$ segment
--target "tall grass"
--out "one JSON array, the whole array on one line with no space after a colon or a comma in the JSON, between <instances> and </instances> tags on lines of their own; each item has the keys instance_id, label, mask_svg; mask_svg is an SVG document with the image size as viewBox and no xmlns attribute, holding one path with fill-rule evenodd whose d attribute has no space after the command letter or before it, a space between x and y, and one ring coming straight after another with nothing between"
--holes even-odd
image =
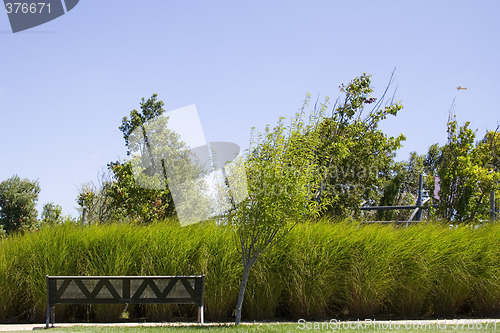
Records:
<instances>
[{"instance_id":1,"label":"tall grass","mask_svg":"<svg viewBox=\"0 0 500 333\"><path fill-rule=\"evenodd\" d=\"M451 228L442 224L425 223L406 228L390 225L370 225L322 220L298 225L288 237L261 258L252 270L246 294L243 316L249 320L273 319L277 317L315 319L346 318L411 318L467 316L500 316L500 224ZM175 275L206 274L205 299L205 315L207 320L231 320L236 301L243 269L232 232L229 228L206 223L181 228L167 221L146 226L114 224L85 227L67 224L44 229L39 232L12 236L0 242L0 321L43 321L46 308L45 275ZM73 320L117 321L125 308L121 305L59 306L57 310L58 321ZM131 317L153 320L186 320L195 316L196 308L192 306L162 305L128 307Z\"/></svg>"}]
</instances>

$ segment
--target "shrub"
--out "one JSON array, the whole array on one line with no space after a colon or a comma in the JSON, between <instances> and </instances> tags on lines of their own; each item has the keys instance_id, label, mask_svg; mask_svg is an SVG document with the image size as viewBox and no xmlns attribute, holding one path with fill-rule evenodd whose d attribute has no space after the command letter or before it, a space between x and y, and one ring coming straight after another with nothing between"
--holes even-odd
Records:
<instances>
[{"instance_id":1,"label":"shrub","mask_svg":"<svg viewBox=\"0 0 500 333\"><path fill-rule=\"evenodd\" d=\"M455 228L435 223L424 223L406 228L392 225L374 225L340 222L324 219L298 225L289 236L262 257L252 271L243 316L247 319L272 319L276 317L315 319L346 318L352 319L449 317L456 316L500 316L500 247L500 224L466 225ZM158 222L150 225L110 224L82 227L70 221L32 233L14 234L0 241L0 321L44 321L46 306L45 275L151 275L206 274L205 313L207 320L229 320L234 314L240 279L243 269L231 229L208 222L183 227L175 226L172 221ZM69 320L119 321L125 307L121 305L57 306L58 321ZM149 320L187 320L196 316L195 306L156 305L129 308L129 319L140 317Z\"/></svg>"}]
</instances>

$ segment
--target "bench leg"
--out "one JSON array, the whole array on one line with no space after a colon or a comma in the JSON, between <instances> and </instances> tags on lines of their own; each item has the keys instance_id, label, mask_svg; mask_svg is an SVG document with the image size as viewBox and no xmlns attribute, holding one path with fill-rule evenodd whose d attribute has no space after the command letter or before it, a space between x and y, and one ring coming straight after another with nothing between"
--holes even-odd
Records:
<instances>
[{"instance_id":1,"label":"bench leg","mask_svg":"<svg viewBox=\"0 0 500 333\"><path fill-rule=\"evenodd\" d=\"M203 305L201 305L200 307L199 305L198 314L198 323L202 325L204 324L204 318Z\"/></svg>"},{"instance_id":2,"label":"bench leg","mask_svg":"<svg viewBox=\"0 0 500 333\"><path fill-rule=\"evenodd\" d=\"M55 315L55 310L54 306L50 307L51 306L47 306L46 319L46 324L45 328L48 329L49 327L50 322L51 324L52 329L54 327Z\"/></svg>"},{"instance_id":3,"label":"bench leg","mask_svg":"<svg viewBox=\"0 0 500 333\"><path fill-rule=\"evenodd\" d=\"M55 307L52 307L51 310L51 325L52 329L54 327L55 319Z\"/></svg>"},{"instance_id":4,"label":"bench leg","mask_svg":"<svg viewBox=\"0 0 500 333\"><path fill-rule=\"evenodd\" d=\"M51 309L49 305L47 305L46 320L46 324L45 328L47 329L49 328L50 316Z\"/></svg>"}]
</instances>

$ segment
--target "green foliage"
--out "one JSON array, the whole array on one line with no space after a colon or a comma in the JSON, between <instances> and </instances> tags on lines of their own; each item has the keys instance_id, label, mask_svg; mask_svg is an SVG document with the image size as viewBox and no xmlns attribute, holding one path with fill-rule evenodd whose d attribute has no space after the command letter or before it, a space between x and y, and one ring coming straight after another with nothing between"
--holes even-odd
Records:
<instances>
[{"instance_id":1,"label":"green foliage","mask_svg":"<svg viewBox=\"0 0 500 333\"><path fill-rule=\"evenodd\" d=\"M391 103L387 106L380 108L382 100L362 119L365 104L375 103L375 99L368 95L372 93L370 75L364 74L352 81L346 86L342 85L340 89L345 95L343 103L335 108L331 117L324 116L329 104L328 98L317 107L317 103L309 117L305 116L305 109L310 101L309 93L301 110L292 120L289 126L285 126L282 117L274 128L267 126L265 132L254 137L246 162L249 198L237 206L229 215L230 223L235 227L245 269L243 275L236 315L236 324L240 321L242 300L250 269L261 254L267 251L288 234L299 220L318 216L326 212L331 215L343 217L359 213L363 201L371 200L385 182L383 175L391 171L395 152L404 138L403 134L396 138L388 137L378 129L378 123L389 115L396 115L403 106Z\"/></svg>"},{"instance_id":2,"label":"green foliage","mask_svg":"<svg viewBox=\"0 0 500 333\"><path fill-rule=\"evenodd\" d=\"M418 175L424 173L424 188L431 192L437 184L434 179L438 178L440 187L437 212L438 216L447 220L459 223L476 220L489 220L489 199L490 191L495 191L497 200L496 206L498 207L500 191L500 137L496 131L488 131L482 140L476 142L476 133L468 127L471 123L467 122L459 128L455 119L450 116L448 124L448 143L441 147L437 144L432 145L425 156L412 151L409 161L395 164L379 205L414 205L417 197ZM408 215L406 211L379 211L376 216L381 220L405 220Z\"/></svg>"},{"instance_id":3,"label":"green foliage","mask_svg":"<svg viewBox=\"0 0 500 333\"><path fill-rule=\"evenodd\" d=\"M114 220L126 220L144 223L150 223L155 220L162 219L175 215L175 209L170 192L166 183L163 189L156 189L146 188L137 184L133 173L131 161L118 161L107 164L108 174L104 176L99 187L89 183L82 187L76 202L82 207L87 207L89 221L102 222ZM164 110L162 101L157 100L157 95L153 94L148 100L142 99L140 105L141 111L134 110L130 111L130 118L124 117L119 128L122 132L129 155L138 148L133 137L135 129L142 127L144 131L145 123L163 114Z\"/></svg>"},{"instance_id":4,"label":"green foliage","mask_svg":"<svg viewBox=\"0 0 500 333\"><path fill-rule=\"evenodd\" d=\"M137 186L132 170L130 162L121 163L116 162L108 164L108 168L112 171L114 181L110 183L106 189L110 202L109 206L112 211L112 217L115 219L121 219L127 217L133 220L145 222L149 223L155 220L163 219L174 215L175 210L172 198L168 190L163 190L149 189Z\"/></svg>"},{"instance_id":5,"label":"green foliage","mask_svg":"<svg viewBox=\"0 0 500 333\"><path fill-rule=\"evenodd\" d=\"M499 194L500 171L499 166L500 161L496 159L496 152L492 149L497 149L499 139L494 136L495 132L488 132L482 140L475 144L475 134L469 127L470 123L468 122L458 128L456 120L450 119L448 123L448 142L442 149L441 159L437 173L440 178L440 200L438 213L446 219L458 222L471 221L475 219L489 219L489 194L491 190Z\"/></svg>"},{"instance_id":6,"label":"green foliage","mask_svg":"<svg viewBox=\"0 0 500 333\"><path fill-rule=\"evenodd\" d=\"M425 164L426 157L415 152L411 152L408 161L395 163L383 192L379 205L384 206L415 205L418 197L419 175L424 173L426 169ZM401 221L408 220L411 212L407 210L387 210L377 212L377 220L381 221L390 220L394 220ZM430 177L426 177L424 183L424 188L431 188Z\"/></svg>"},{"instance_id":7,"label":"green foliage","mask_svg":"<svg viewBox=\"0 0 500 333\"><path fill-rule=\"evenodd\" d=\"M122 120L122 124L119 128L123 135L127 148L129 148L129 138L133 131L137 128L144 125L148 121L153 119L163 114L165 110L163 109L164 103L163 101L157 99L157 94L153 94L147 101L143 97L140 104L141 112L134 109L130 112L130 119L125 116ZM128 153L129 155L130 151L129 149Z\"/></svg>"},{"instance_id":8,"label":"green foliage","mask_svg":"<svg viewBox=\"0 0 500 333\"><path fill-rule=\"evenodd\" d=\"M161 190L149 189L137 186L132 170L131 162L117 162L108 163L109 176L98 186L91 184L84 185L80 191L76 202L82 207L87 207L88 221L93 222L101 222L126 220L139 223L150 223L156 220L160 220L172 216L175 212L171 196L167 190Z\"/></svg>"},{"instance_id":9,"label":"green foliage","mask_svg":"<svg viewBox=\"0 0 500 333\"><path fill-rule=\"evenodd\" d=\"M131 157L130 162L134 180L136 185L144 189L158 190L163 191L161 205L173 212L174 208L173 202L166 204L170 196L175 197L176 201L175 211L182 225L209 218L204 212L212 211L214 203L201 194L207 191L207 183L200 180L208 171L201 164L206 163L198 160L186 143L181 140L181 136L168 125L169 118L162 115L135 129L128 137L128 146ZM150 194L160 193L154 191ZM158 212L157 215L165 212Z\"/></svg>"},{"instance_id":10,"label":"green foliage","mask_svg":"<svg viewBox=\"0 0 500 333\"><path fill-rule=\"evenodd\" d=\"M402 193L402 189L401 188L407 178L407 174L405 169L403 169L395 175L388 183L384 189L383 195L380 201L380 206L393 206L398 204L400 200L399 200ZM382 211L382 210L377 212L377 221L393 220L396 212L392 210Z\"/></svg>"},{"instance_id":11,"label":"green foliage","mask_svg":"<svg viewBox=\"0 0 500 333\"><path fill-rule=\"evenodd\" d=\"M148 189L137 185L132 170L132 166L130 162L113 162L108 164L108 168L112 173L113 180L107 189L107 193L110 199L110 204L114 218L120 218L127 217L145 222L151 222L156 219L162 219L175 214L175 209L171 195L168 186L165 182L165 189ZM130 113L130 120L126 116L122 120L122 125L118 128L122 131L128 151L127 155L139 148L133 145L136 144L136 140L130 140L136 129L142 127L142 132L145 132L144 124L162 115L165 111L163 108L164 102L157 99L157 94L153 94L148 100L142 99L140 105L141 111L133 110ZM151 152L153 144L148 136L144 135L147 147ZM163 175L165 181L165 175Z\"/></svg>"},{"instance_id":12,"label":"green foliage","mask_svg":"<svg viewBox=\"0 0 500 333\"><path fill-rule=\"evenodd\" d=\"M326 106L322 105L319 114L310 116L307 122L304 118L304 105L302 109L292 120L288 128L284 124L284 118L280 118L278 123L272 130L268 124L265 131L253 137L249 153L245 162L248 188L248 198L235 207L228 215L229 222L235 229L237 237L237 245L241 252L244 269L236 311L236 324L240 324L244 293L251 268L256 263L259 256L270 249L284 238L292 229L298 221L319 215L329 200L317 201L312 200L312 194L319 190L319 181L321 174L321 169L315 157L315 151L320 143L320 133L315 127L319 119L323 116Z\"/></svg>"},{"instance_id":13,"label":"green foliage","mask_svg":"<svg viewBox=\"0 0 500 333\"><path fill-rule=\"evenodd\" d=\"M81 209L86 209L86 219L85 223L102 222L111 221L113 214L113 209L111 199L108 193L110 186L111 188L112 183L111 179L107 179L105 173L101 182L98 186L91 182L82 185L76 200Z\"/></svg>"},{"instance_id":14,"label":"green foliage","mask_svg":"<svg viewBox=\"0 0 500 333\"><path fill-rule=\"evenodd\" d=\"M342 103L337 102L333 111L332 116L321 120L316 129L321 137L315 155L323 171L321 178L321 187L314 200L318 202L329 200L327 215L344 217L351 216L359 216L361 206L364 202L368 204L377 204L393 167L395 152L400 146L405 137L401 134L396 138L385 135L378 127L379 123L390 115L395 116L402 108L401 103L391 103L381 108L385 94L378 101L369 95L373 92L371 86L371 75L364 74L352 81L346 86L342 85L339 90L345 95ZM371 110L365 115L365 106L375 103Z\"/></svg>"},{"instance_id":15,"label":"green foliage","mask_svg":"<svg viewBox=\"0 0 500 333\"><path fill-rule=\"evenodd\" d=\"M53 203L48 203L44 204L43 209L41 216L41 222L42 224L52 226L63 222L62 209L62 207Z\"/></svg>"},{"instance_id":16,"label":"green foliage","mask_svg":"<svg viewBox=\"0 0 500 333\"><path fill-rule=\"evenodd\" d=\"M249 198L235 208L228 216L232 225L236 228L242 251L246 259L256 258L289 232L295 223L301 219L317 216L326 202L320 203L311 200L312 193L317 192L319 185L317 180L321 171L314 158L314 151L319 141L319 137L314 130L315 118L311 117L309 124L305 124L303 112L297 114L288 128L283 124L283 117L273 129L268 126L264 133L258 134L251 145L250 152L246 160L246 169Z\"/></svg>"},{"instance_id":17,"label":"green foliage","mask_svg":"<svg viewBox=\"0 0 500 333\"><path fill-rule=\"evenodd\" d=\"M45 228L26 237L11 237L0 242L0 322L24 313L35 314L36 318L43 318L46 304L45 283L45 275L192 275L204 273L214 278L206 282L205 305L206 315L214 319L225 319L231 312L237 292L238 280L241 270L238 264L239 257L234 246L231 230L227 228L216 228L214 224L201 224L185 227L175 226L170 220L163 223L154 223L147 226L139 226L131 224L95 224L85 228L71 222L56 225L50 228ZM146 306L143 314L152 320L161 320L167 317L194 315L197 308L190 306ZM121 312L111 307L91 306L89 316L98 320L117 320ZM76 307L68 306L60 306L57 310L61 317L78 315L69 311Z\"/></svg>"},{"instance_id":18,"label":"green foliage","mask_svg":"<svg viewBox=\"0 0 500 333\"><path fill-rule=\"evenodd\" d=\"M38 181L33 181L26 179L22 179L16 175L0 183L0 224L5 232L10 233L19 230L28 230L36 223L37 211L35 207L40 189Z\"/></svg>"},{"instance_id":19,"label":"green foliage","mask_svg":"<svg viewBox=\"0 0 500 333\"><path fill-rule=\"evenodd\" d=\"M425 173L426 173L431 176L437 176L437 171L440 164L442 160L442 148L438 145L440 144L434 144L429 147L429 148L424 160L424 167Z\"/></svg>"},{"instance_id":20,"label":"green foliage","mask_svg":"<svg viewBox=\"0 0 500 333\"><path fill-rule=\"evenodd\" d=\"M424 223L406 228L383 225L367 225L324 219L320 221L299 223L292 233L260 258L252 270L248 284L243 315L246 319L271 320L276 317L294 320L301 318L312 320L380 318L479 317L496 317L500 315L500 246L500 224L464 225L454 228L444 224ZM46 308L45 275L165 275L206 274L205 313L207 321L228 320L232 317L243 267L240 255L235 247L231 228L206 222L181 228L166 221L143 226L123 224L94 225L84 228L73 223L64 223L32 233L19 234L0 241L0 321L4 322L10 319L44 321ZM57 322L70 319L82 321L118 321L124 306L79 306L57 305ZM144 307L144 311L136 316L145 317L147 321L195 321L196 310L194 306L164 305ZM136 319L133 309L129 308L131 319Z\"/></svg>"}]
</instances>

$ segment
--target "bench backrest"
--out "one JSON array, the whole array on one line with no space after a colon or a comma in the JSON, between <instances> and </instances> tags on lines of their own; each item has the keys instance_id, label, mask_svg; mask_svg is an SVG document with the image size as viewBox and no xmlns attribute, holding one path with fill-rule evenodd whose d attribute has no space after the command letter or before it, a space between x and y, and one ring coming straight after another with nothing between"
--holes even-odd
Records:
<instances>
[{"instance_id":1,"label":"bench backrest","mask_svg":"<svg viewBox=\"0 0 500 333\"><path fill-rule=\"evenodd\" d=\"M117 303L140 304L195 304L203 307L204 275L199 276L46 276L47 284L47 296L48 306L52 307L58 304L106 304Z\"/></svg>"}]
</instances>

